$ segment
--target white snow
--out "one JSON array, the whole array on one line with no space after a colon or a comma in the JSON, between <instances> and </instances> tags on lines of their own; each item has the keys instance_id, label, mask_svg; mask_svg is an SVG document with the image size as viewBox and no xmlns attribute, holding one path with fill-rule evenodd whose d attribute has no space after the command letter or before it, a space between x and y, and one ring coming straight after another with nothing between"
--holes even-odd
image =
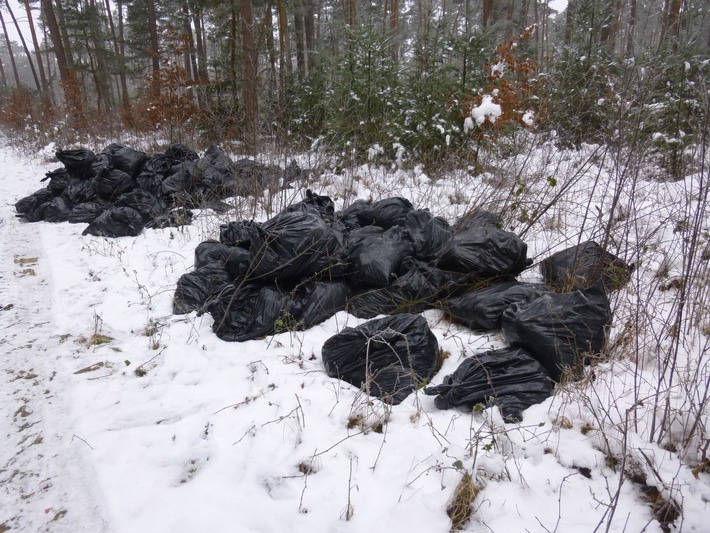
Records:
<instances>
[{"instance_id":1,"label":"white snow","mask_svg":"<svg viewBox=\"0 0 710 533\"><path fill-rule=\"evenodd\" d=\"M493 96L489 95L484 95L481 102L478 106L474 106L471 110L471 116L480 127L484 122L488 121L494 124L498 117L502 115L502 110L501 106L493 101Z\"/></svg>"},{"instance_id":2,"label":"white snow","mask_svg":"<svg viewBox=\"0 0 710 533\"><path fill-rule=\"evenodd\" d=\"M85 225L28 223L15 218L14 201L40 188L43 174L59 165L1 146L0 151L0 388L0 430L6 444L0 450L0 531L153 533L304 532L449 532L447 505L464 471L470 472L481 488L465 531L591 531L596 530L661 532L638 485L620 477L620 467L609 462L607 453L640 450L653 461L653 468L640 460L648 482L683 505L682 530L706 532L710 476L702 472L697 476L673 454L650 442L642 427L623 436L624 413L640 406L631 392L638 379L644 382L642 397L652 394L658 370L651 355L637 367L630 361L600 364L595 379L558 390L554 397L527 410L521 424L504 423L496 407L473 413L436 410L432 398L418 393L392 408L325 374L320 355L323 342L344 327L365 322L343 312L305 332L285 333L243 343L223 343L212 333L210 316L171 315L171 300L177 278L191 269L195 245L217 235L221 218L203 211L189 227L147 231L135 238L110 239L80 236ZM558 183L553 189L546 181L525 184L541 205L562 189L569 193L525 235L530 257L538 260L595 233L584 209L590 200L602 213L608 208L609 189L594 183L614 183L598 163L598 146L562 154L549 146L524 159L509 161L511 173L520 167L543 176L554 174ZM474 205L498 206L504 190L489 175L454 174L439 180L406 170L387 171L367 165L325 178L318 192L331 195L341 207L347 199L399 195L452 220ZM438 311L424 313L442 348L451 354L432 381L439 384L467 355L503 344L500 334L478 335L444 320ZM633 202L641 217L637 232L651 231L676 215L671 206L679 197L696 194L697 175L682 182L640 184ZM487 96L471 115L479 125L500 115L500 107ZM674 224L666 224L648 245L672 242ZM264 205L251 199L238 205L264 220ZM275 209L298 197L298 191L288 191L269 200ZM511 216L509 227L516 232L526 227ZM658 266L647 262L639 266L642 275ZM619 301L641 297L621 290Z\"/></svg>"}]
</instances>

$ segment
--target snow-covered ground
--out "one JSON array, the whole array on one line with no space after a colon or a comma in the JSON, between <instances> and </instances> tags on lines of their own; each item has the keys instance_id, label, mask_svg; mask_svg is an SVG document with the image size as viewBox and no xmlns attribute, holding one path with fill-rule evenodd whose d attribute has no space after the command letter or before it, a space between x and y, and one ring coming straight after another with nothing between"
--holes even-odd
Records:
<instances>
[{"instance_id":1,"label":"snow-covered ground","mask_svg":"<svg viewBox=\"0 0 710 533\"><path fill-rule=\"evenodd\" d=\"M642 429L619 428L626 412L638 404L638 380L652 384L658 369L622 360L597 367L598 379L560 389L554 397L525 411L522 424L504 423L496 407L473 413L437 410L431 397L416 393L392 408L325 374L321 357L322 343L343 328L365 322L343 312L306 332L285 333L243 343L222 343L211 330L211 316L171 315L172 296L178 277L192 268L194 247L205 239L218 237L219 217L202 212L190 227L145 231L136 238L109 239L80 235L85 225L28 223L15 218L14 201L42 187L39 180L58 163L47 163L47 153L27 156L2 146L0 156L0 436L0 531L155 533L206 532L447 532L452 525L446 509L464 473L469 472L478 491L466 531L522 532L663 531L648 502L650 486L683 511L670 530L708 532L710 474L681 462L677 455L649 442ZM500 207L496 191L512 188L482 177L431 180L421 172L384 172L367 166L308 185L333 196L339 206L350 199L399 195L452 219L476 201ZM525 182L527 189L540 188L540 202L567 186L568 203L551 206L523 235L535 260L597 232L593 197L600 196L599 212L605 212L609 190L596 190L600 167L589 162L596 156L592 150L556 160L556 181ZM478 335L444 320L438 311L424 313L442 348L451 354L432 381L439 384L467 355L504 344L501 335ZM672 229L664 206L693 188L691 179L681 184L650 183L636 197L635 213L647 213L644 231L658 224L657 242ZM541 153L518 164L531 172L551 154ZM300 198L300 191L290 191L272 200L277 207ZM618 294L619 307L637 297L633 284ZM640 276L659 268L649 260L639 267ZM527 225L513 223L509 228L522 232ZM631 482L632 471L647 484ZM256 217L268 216L257 205Z\"/></svg>"}]
</instances>

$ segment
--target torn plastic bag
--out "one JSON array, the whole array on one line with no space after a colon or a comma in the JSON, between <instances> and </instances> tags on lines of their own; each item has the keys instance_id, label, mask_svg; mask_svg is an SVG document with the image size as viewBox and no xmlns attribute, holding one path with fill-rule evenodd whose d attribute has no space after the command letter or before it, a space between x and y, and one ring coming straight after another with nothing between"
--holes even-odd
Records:
<instances>
[{"instance_id":1,"label":"torn plastic bag","mask_svg":"<svg viewBox=\"0 0 710 533\"><path fill-rule=\"evenodd\" d=\"M102 173L91 180L92 189L100 198L111 199L118 197L121 194L134 188L135 182L131 175L119 169L113 169Z\"/></svg>"},{"instance_id":2,"label":"torn plastic bag","mask_svg":"<svg viewBox=\"0 0 710 533\"><path fill-rule=\"evenodd\" d=\"M499 330L501 326L501 319L504 311L513 303L527 303L547 292L545 286L513 281L508 282L496 283L489 286L463 295L450 298L442 303L442 308L446 313L448 318L453 321L467 326L475 330Z\"/></svg>"},{"instance_id":3,"label":"torn plastic bag","mask_svg":"<svg viewBox=\"0 0 710 533\"><path fill-rule=\"evenodd\" d=\"M319 216L313 213L295 212L283 212L257 227L250 249L252 253L252 267L253 277L268 281L300 280L315 274L324 275L331 266L337 264L343 241L342 235L334 230Z\"/></svg>"},{"instance_id":4,"label":"torn plastic bag","mask_svg":"<svg viewBox=\"0 0 710 533\"><path fill-rule=\"evenodd\" d=\"M452 237L453 233L448 223L442 217L433 217L428 210L415 210L408 213L405 223L406 228L414 245L414 256L418 259L425 261L431 260L437 257L442 249Z\"/></svg>"},{"instance_id":5,"label":"torn plastic bag","mask_svg":"<svg viewBox=\"0 0 710 533\"><path fill-rule=\"evenodd\" d=\"M584 364L588 362L588 354L598 354L602 349L606 339L606 329L611 320L611 313L607 296L600 282L588 289L575 291L568 293L547 293L527 303L517 303L510 305L503 314L501 324L504 335L511 344L525 348L543 365L554 380L559 381L565 370L569 369L574 377L581 377Z\"/></svg>"},{"instance_id":6,"label":"torn plastic bag","mask_svg":"<svg viewBox=\"0 0 710 533\"><path fill-rule=\"evenodd\" d=\"M449 283L453 281L450 273L445 272L412 258L407 258L403 261L402 270L407 270L403 275L399 276L389 285L385 287L371 289L352 296L348 303L347 311L359 318L373 318L382 314L407 313L418 313L435 307L442 291L446 291Z\"/></svg>"},{"instance_id":7,"label":"torn plastic bag","mask_svg":"<svg viewBox=\"0 0 710 533\"><path fill-rule=\"evenodd\" d=\"M108 161L111 167L122 171L134 177L138 174L147 158L147 153L119 144L113 143L106 147L103 151L108 156Z\"/></svg>"},{"instance_id":8,"label":"torn plastic bag","mask_svg":"<svg viewBox=\"0 0 710 533\"><path fill-rule=\"evenodd\" d=\"M241 220L243 221L234 221L220 225L220 242L224 245L241 247L246 249L250 248L253 241L258 238L258 233L257 228L261 225L253 221Z\"/></svg>"},{"instance_id":9,"label":"torn plastic bag","mask_svg":"<svg viewBox=\"0 0 710 533\"><path fill-rule=\"evenodd\" d=\"M44 205L43 212L43 221L55 223L67 221L70 215L72 209L68 201L62 197L56 197Z\"/></svg>"},{"instance_id":10,"label":"torn plastic bag","mask_svg":"<svg viewBox=\"0 0 710 533\"><path fill-rule=\"evenodd\" d=\"M395 278L404 259L413 255L413 245L405 229L397 225L383 232L379 227L367 227L351 231L348 237L348 248L350 259L350 266L352 283L353 287L384 287L390 284Z\"/></svg>"},{"instance_id":11,"label":"torn plastic bag","mask_svg":"<svg viewBox=\"0 0 710 533\"><path fill-rule=\"evenodd\" d=\"M341 379L361 388L369 394L392 404L399 404L417 388L428 381L436 370L440 355L438 343L423 317L411 314L402 313L367 322L355 328L347 328L325 341L322 350L322 356L325 368L329 376Z\"/></svg>"},{"instance_id":12,"label":"torn plastic bag","mask_svg":"<svg viewBox=\"0 0 710 533\"><path fill-rule=\"evenodd\" d=\"M445 377L442 384L424 388L424 393L428 395L436 395L434 402L437 408L446 409L457 407L472 409L478 404L498 406L504 419L517 422L521 421L523 411L532 405L542 402L552 394L554 384L545 369L531 355L521 348L504 348L473 355L465 359L453 373Z\"/></svg>"},{"instance_id":13,"label":"torn plastic bag","mask_svg":"<svg viewBox=\"0 0 710 533\"><path fill-rule=\"evenodd\" d=\"M270 285L265 286L250 284L238 288L231 284L223 289L220 294L206 303L204 307L212 316L214 320L212 330L221 340L232 342L241 342L271 334L288 322L287 307L290 297L274 286Z\"/></svg>"},{"instance_id":14,"label":"torn plastic bag","mask_svg":"<svg viewBox=\"0 0 710 533\"><path fill-rule=\"evenodd\" d=\"M198 310L212 297L218 294L231 283L228 275L222 267L214 263L210 263L202 266L189 273L184 274L179 278L173 299L173 314L185 314Z\"/></svg>"},{"instance_id":15,"label":"torn plastic bag","mask_svg":"<svg viewBox=\"0 0 710 533\"><path fill-rule=\"evenodd\" d=\"M113 238L127 236L136 236L140 234L145 225L142 217L140 213L131 207L119 207L111 206L104 211L83 231L82 235L89 235L109 237Z\"/></svg>"},{"instance_id":16,"label":"torn plastic bag","mask_svg":"<svg viewBox=\"0 0 710 533\"><path fill-rule=\"evenodd\" d=\"M159 218L167 213L167 207L165 203L162 199L158 198L145 190L135 189L121 195L115 200L114 205L119 206L131 207L139 212L146 223Z\"/></svg>"},{"instance_id":17,"label":"torn plastic bag","mask_svg":"<svg viewBox=\"0 0 710 533\"><path fill-rule=\"evenodd\" d=\"M165 156L172 160L174 163L178 163L186 161L194 161L200 158L199 157L198 154L193 150L181 143L173 143L165 152Z\"/></svg>"},{"instance_id":18,"label":"torn plastic bag","mask_svg":"<svg viewBox=\"0 0 710 533\"><path fill-rule=\"evenodd\" d=\"M327 196L320 196L307 189L305 199L301 201L288 206L285 211L290 212L300 211L303 212L312 212L317 214L326 221L331 222L335 221L335 205L331 198Z\"/></svg>"},{"instance_id":19,"label":"torn plastic bag","mask_svg":"<svg viewBox=\"0 0 710 533\"><path fill-rule=\"evenodd\" d=\"M92 223L101 213L107 207L106 204L98 202L84 202L73 207L67 219L69 223Z\"/></svg>"},{"instance_id":20,"label":"torn plastic bag","mask_svg":"<svg viewBox=\"0 0 710 533\"><path fill-rule=\"evenodd\" d=\"M533 262L526 258L527 245L514 234L494 227L475 227L456 235L452 239L442 250L437 266L442 269L465 273L476 279L481 281L492 278L504 279L516 276Z\"/></svg>"},{"instance_id":21,"label":"torn plastic bag","mask_svg":"<svg viewBox=\"0 0 710 533\"><path fill-rule=\"evenodd\" d=\"M409 200L399 197L392 197L375 202L357 213L358 220L361 226L373 225L387 229L394 226L404 226L408 215L413 210L413 206Z\"/></svg>"},{"instance_id":22,"label":"torn plastic bag","mask_svg":"<svg viewBox=\"0 0 710 533\"><path fill-rule=\"evenodd\" d=\"M30 195L21 199L15 203L15 208L19 216L30 216L41 205L52 200L54 196L51 190L47 188L43 188L36 191ZM42 221L42 218L37 219ZM30 220L31 222L37 220Z\"/></svg>"},{"instance_id":23,"label":"torn plastic bag","mask_svg":"<svg viewBox=\"0 0 710 533\"><path fill-rule=\"evenodd\" d=\"M623 260L607 251L594 241L588 241L556 253L540 262L540 269L545 282L555 290L563 292L587 288L600 280L607 291L616 290L624 286L628 282L634 267L626 264Z\"/></svg>"},{"instance_id":24,"label":"torn plastic bag","mask_svg":"<svg viewBox=\"0 0 710 533\"><path fill-rule=\"evenodd\" d=\"M326 320L338 312L344 310L349 296L349 288L344 281L310 282L298 286L296 290L291 292L291 298L287 304L287 312L293 323L285 325L290 329L308 329Z\"/></svg>"},{"instance_id":25,"label":"torn plastic bag","mask_svg":"<svg viewBox=\"0 0 710 533\"><path fill-rule=\"evenodd\" d=\"M85 179L92 176L91 171L92 165L97 161L97 157L91 150L85 149L77 149L75 150L64 150L56 152L56 157L66 168L72 175L78 178Z\"/></svg>"},{"instance_id":26,"label":"torn plastic bag","mask_svg":"<svg viewBox=\"0 0 710 533\"><path fill-rule=\"evenodd\" d=\"M476 209L460 217L456 222L453 229L455 233L462 233L472 228L483 227L501 227L503 223L502 218L497 214L481 209Z\"/></svg>"},{"instance_id":27,"label":"torn plastic bag","mask_svg":"<svg viewBox=\"0 0 710 533\"><path fill-rule=\"evenodd\" d=\"M49 180L47 187L53 194L55 196L59 196L65 190L68 185L70 180L70 176L67 170L63 168L61 168L46 173L45 177L41 181L43 182Z\"/></svg>"}]
</instances>

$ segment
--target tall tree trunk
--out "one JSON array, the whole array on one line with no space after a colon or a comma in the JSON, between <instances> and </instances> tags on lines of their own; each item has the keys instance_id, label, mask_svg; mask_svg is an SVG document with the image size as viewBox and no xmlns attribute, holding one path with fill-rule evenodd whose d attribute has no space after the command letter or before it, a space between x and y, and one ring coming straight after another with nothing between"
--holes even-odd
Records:
<instances>
[{"instance_id":1,"label":"tall tree trunk","mask_svg":"<svg viewBox=\"0 0 710 533\"><path fill-rule=\"evenodd\" d=\"M60 34L60 37L63 43L63 48L67 63L71 71L73 72L75 67L73 59L73 55L71 47L71 43L67 29L67 26L64 17L64 12L60 0L55 0L54 10Z\"/></svg>"},{"instance_id":2,"label":"tall tree trunk","mask_svg":"<svg viewBox=\"0 0 710 533\"><path fill-rule=\"evenodd\" d=\"M206 87L209 83L209 78L207 66L207 58L204 33L203 28L203 21L202 10L198 7L193 8L193 18L195 30L195 37L198 62L198 81L201 86Z\"/></svg>"},{"instance_id":3,"label":"tall tree trunk","mask_svg":"<svg viewBox=\"0 0 710 533\"><path fill-rule=\"evenodd\" d=\"M299 79L303 80L306 75L305 50L304 44L304 28L303 5L303 0L296 0L294 7L294 26L296 41L296 62L298 71Z\"/></svg>"},{"instance_id":4,"label":"tall tree trunk","mask_svg":"<svg viewBox=\"0 0 710 533\"><path fill-rule=\"evenodd\" d=\"M5 87L7 87L7 80L1 56L0 59L0 86Z\"/></svg>"},{"instance_id":5,"label":"tall tree trunk","mask_svg":"<svg viewBox=\"0 0 710 533\"><path fill-rule=\"evenodd\" d=\"M248 151L255 151L257 147L258 105L257 96L257 56L254 41L252 9L251 0L240 0L240 4L242 31L243 69L244 76L243 91L243 101L245 112L245 122L244 141Z\"/></svg>"},{"instance_id":6,"label":"tall tree trunk","mask_svg":"<svg viewBox=\"0 0 710 533\"><path fill-rule=\"evenodd\" d=\"M398 37L399 25L399 0L390 0L390 8L389 27L391 43L390 42L391 56L393 63L397 64L399 59L399 41Z\"/></svg>"},{"instance_id":7,"label":"tall tree trunk","mask_svg":"<svg viewBox=\"0 0 710 533\"><path fill-rule=\"evenodd\" d=\"M492 11L493 0L483 0L482 11L482 25L484 32L488 27Z\"/></svg>"},{"instance_id":8,"label":"tall tree trunk","mask_svg":"<svg viewBox=\"0 0 710 533\"><path fill-rule=\"evenodd\" d=\"M286 107L286 80L287 66L290 62L290 53L288 45L288 36L287 17L283 0L277 0L277 5L279 29L279 71L278 110L279 124L282 126Z\"/></svg>"},{"instance_id":9,"label":"tall tree trunk","mask_svg":"<svg viewBox=\"0 0 710 533\"><path fill-rule=\"evenodd\" d=\"M43 94L48 96L50 92L46 74L44 68L41 53L30 6L29 0L24 0L32 41L39 71Z\"/></svg>"},{"instance_id":10,"label":"tall tree trunk","mask_svg":"<svg viewBox=\"0 0 710 533\"><path fill-rule=\"evenodd\" d=\"M637 4L637 0L630 0L629 14L628 18L627 29L627 35L626 48L625 53L627 58L633 57L634 53L634 35L636 22Z\"/></svg>"},{"instance_id":11,"label":"tall tree trunk","mask_svg":"<svg viewBox=\"0 0 710 533\"><path fill-rule=\"evenodd\" d=\"M304 25L306 49L306 67L307 75L310 75L313 71L316 59L315 46L315 17L314 0L305 0L305 16Z\"/></svg>"},{"instance_id":12,"label":"tall tree trunk","mask_svg":"<svg viewBox=\"0 0 710 533\"><path fill-rule=\"evenodd\" d=\"M111 8L110 0L105 0L105 7L111 35L112 36L114 52L116 56L116 60L119 66L118 69L119 84L121 97L121 104L123 109L128 109L130 105L124 61L119 42L119 36L117 35ZM122 27L122 0L117 0L117 7L119 19L119 23Z\"/></svg>"},{"instance_id":13,"label":"tall tree trunk","mask_svg":"<svg viewBox=\"0 0 710 533\"><path fill-rule=\"evenodd\" d=\"M571 45L574 28L575 9L576 5L576 0L569 0L566 11L565 20L564 42L567 46Z\"/></svg>"},{"instance_id":14,"label":"tall tree trunk","mask_svg":"<svg viewBox=\"0 0 710 533\"><path fill-rule=\"evenodd\" d=\"M5 38L6 43L9 57L12 68L16 86L18 89L21 85L20 81L19 74L14 56L14 53L12 48L10 39L7 30L4 18L2 14L2 10L0 8L0 24L2 27Z\"/></svg>"},{"instance_id":15,"label":"tall tree trunk","mask_svg":"<svg viewBox=\"0 0 710 533\"><path fill-rule=\"evenodd\" d=\"M28 48L22 32L19 26L16 18L8 0L6 0L6 7L15 27L17 33L19 37L24 51L31 69L34 81L38 92L42 93L42 86L40 83L34 63L30 52Z\"/></svg>"},{"instance_id":16,"label":"tall tree trunk","mask_svg":"<svg viewBox=\"0 0 710 533\"><path fill-rule=\"evenodd\" d=\"M230 83L232 91L236 98L237 86L237 12L235 0L231 0L231 14L230 37Z\"/></svg>"},{"instance_id":17,"label":"tall tree trunk","mask_svg":"<svg viewBox=\"0 0 710 533\"><path fill-rule=\"evenodd\" d=\"M69 62L67 53L52 2L52 0L41 0L42 9L51 40L53 45L60 76L63 91L65 103L72 118L79 123L83 125L83 107L81 91L76 75L73 70L73 65Z\"/></svg>"},{"instance_id":18,"label":"tall tree trunk","mask_svg":"<svg viewBox=\"0 0 710 533\"><path fill-rule=\"evenodd\" d=\"M154 0L146 0L146 6L147 10L149 34L150 40L150 48L152 71L151 95L155 101L160 95L161 90L160 69L160 57L158 36L157 27L157 18Z\"/></svg>"},{"instance_id":19,"label":"tall tree trunk","mask_svg":"<svg viewBox=\"0 0 710 533\"><path fill-rule=\"evenodd\" d=\"M269 60L270 70L270 89L272 94L278 94L278 81L276 66L276 52L274 39L273 16L271 4L270 1L267 5L264 20L266 38L266 42Z\"/></svg>"}]
</instances>

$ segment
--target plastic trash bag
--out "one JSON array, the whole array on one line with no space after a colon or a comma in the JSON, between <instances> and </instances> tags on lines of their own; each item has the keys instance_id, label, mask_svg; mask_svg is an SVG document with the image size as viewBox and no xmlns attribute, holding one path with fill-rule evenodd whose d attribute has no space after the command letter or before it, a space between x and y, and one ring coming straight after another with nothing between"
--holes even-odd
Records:
<instances>
[{"instance_id":1,"label":"plastic trash bag","mask_svg":"<svg viewBox=\"0 0 710 533\"><path fill-rule=\"evenodd\" d=\"M73 207L67 219L69 223L91 223L100 215L103 210L107 208L106 204L99 202L84 202Z\"/></svg>"},{"instance_id":2,"label":"plastic trash bag","mask_svg":"<svg viewBox=\"0 0 710 533\"><path fill-rule=\"evenodd\" d=\"M111 206L105 210L83 231L82 235L89 235L109 237L113 238L127 236L136 236L140 234L143 229L145 224L140 213L131 207L119 207Z\"/></svg>"},{"instance_id":3,"label":"plastic trash bag","mask_svg":"<svg viewBox=\"0 0 710 533\"><path fill-rule=\"evenodd\" d=\"M220 225L220 235L219 239L221 243L230 246L237 246L249 249L253 241L259 233L255 230L261 224L251 221L241 220L243 221L232 221L226 224Z\"/></svg>"},{"instance_id":4,"label":"plastic trash bag","mask_svg":"<svg viewBox=\"0 0 710 533\"><path fill-rule=\"evenodd\" d=\"M73 206L84 202L96 200L97 196L91 185L91 180L82 179L71 176L67 185L62 194Z\"/></svg>"},{"instance_id":5,"label":"plastic trash bag","mask_svg":"<svg viewBox=\"0 0 710 533\"><path fill-rule=\"evenodd\" d=\"M341 379L361 388L367 393L395 405L400 403L418 387L429 380L436 370L440 355L438 343L424 318L416 315L403 313L368 322L355 328L347 328L325 341L322 350L322 356L325 368L329 376Z\"/></svg>"},{"instance_id":6,"label":"plastic trash bag","mask_svg":"<svg viewBox=\"0 0 710 533\"><path fill-rule=\"evenodd\" d=\"M501 324L504 335L511 344L525 348L542 364L555 381L559 381L565 371L569 370L573 377L581 377L583 373L583 366L588 360L588 354L598 354L602 349L606 339L606 329L611 320L611 313L608 298L600 282L588 289L564 293L547 293L529 302L514 303L503 313Z\"/></svg>"},{"instance_id":7,"label":"plastic trash bag","mask_svg":"<svg viewBox=\"0 0 710 533\"><path fill-rule=\"evenodd\" d=\"M409 200L399 197L392 197L375 202L357 213L358 220L361 226L373 225L387 229L394 226L404 226L408 215L413 210L413 206Z\"/></svg>"},{"instance_id":8,"label":"plastic trash bag","mask_svg":"<svg viewBox=\"0 0 710 533\"><path fill-rule=\"evenodd\" d=\"M336 213L336 219L343 223L348 228L352 229L360 226L358 214L368 208L372 204L362 199L356 199L353 203L343 210Z\"/></svg>"},{"instance_id":9,"label":"plastic trash bag","mask_svg":"<svg viewBox=\"0 0 710 533\"><path fill-rule=\"evenodd\" d=\"M115 200L114 205L119 206L131 207L140 213L146 223L159 218L165 215L167 210L167 206L163 200L146 191L138 189L135 189L121 195Z\"/></svg>"},{"instance_id":10,"label":"plastic trash bag","mask_svg":"<svg viewBox=\"0 0 710 533\"><path fill-rule=\"evenodd\" d=\"M540 268L543 278L548 285L555 290L563 292L580 289L586 289L596 282L601 281L607 291L616 290L624 286L629 280L634 267L627 264L621 259L607 251L594 241L588 241L556 253L540 262Z\"/></svg>"},{"instance_id":11,"label":"plastic trash bag","mask_svg":"<svg viewBox=\"0 0 710 533\"><path fill-rule=\"evenodd\" d=\"M83 179L91 177L91 173L92 165L98 161L97 157L91 150L85 149L78 149L74 150L65 150L59 151L55 154L57 158L73 176Z\"/></svg>"},{"instance_id":12,"label":"plastic trash bag","mask_svg":"<svg viewBox=\"0 0 710 533\"><path fill-rule=\"evenodd\" d=\"M55 223L68 221L72 209L68 201L62 197L57 197L46 203L43 208L43 221Z\"/></svg>"},{"instance_id":13,"label":"plastic trash bag","mask_svg":"<svg viewBox=\"0 0 710 533\"><path fill-rule=\"evenodd\" d=\"M306 199L291 205L286 208L285 212L293 212L297 211L304 212L311 212L317 214L327 222L333 222L335 219L335 205L331 198L327 196L321 196L314 193L309 189L306 190Z\"/></svg>"},{"instance_id":14,"label":"plastic trash bag","mask_svg":"<svg viewBox=\"0 0 710 533\"><path fill-rule=\"evenodd\" d=\"M15 209L19 216L24 216L31 217L32 213L40 206L50 201L55 197L51 190L47 188L43 188L36 191L30 195L18 200L15 204Z\"/></svg>"},{"instance_id":15,"label":"plastic trash bag","mask_svg":"<svg viewBox=\"0 0 710 533\"><path fill-rule=\"evenodd\" d=\"M109 164L113 168L118 169L128 174L133 177L137 175L143 166L147 158L147 153L122 145L114 143L106 147L103 151L107 155Z\"/></svg>"},{"instance_id":16,"label":"plastic trash bag","mask_svg":"<svg viewBox=\"0 0 710 533\"><path fill-rule=\"evenodd\" d=\"M191 272L184 274L179 278L173 299L173 314L185 314L201 309L210 298L218 294L226 287L232 283L229 276L225 270L217 264L209 263L198 268Z\"/></svg>"},{"instance_id":17,"label":"plastic trash bag","mask_svg":"<svg viewBox=\"0 0 710 533\"><path fill-rule=\"evenodd\" d=\"M253 339L276 332L277 328L282 327L289 323L287 308L290 297L273 285L260 285L250 284L239 287L231 284L223 289L220 294L206 303L204 309L212 315L214 322L212 327L213 331L220 339L230 342L241 342Z\"/></svg>"},{"instance_id":18,"label":"plastic trash bag","mask_svg":"<svg viewBox=\"0 0 710 533\"><path fill-rule=\"evenodd\" d=\"M502 279L515 277L533 262L526 258L527 245L513 233L494 227L474 227L456 235L452 239L442 250L436 266L443 269L465 273L474 279L483 280L494 278Z\"/></svg>"},{"instance_id":19,"label":"plastic trash bag","mask_svg":"<svg viewBox=\"0 0 710 533\"><path fill-rule=\"evenodd\" d=\"M165 152L165 156L174 162L180 163L186 161L194 161L200 158L194 150L181 143L173 143Z\"/></svg>"},{"instance_id":20,"label":"plastic trash bag","mask_svg":"<svg viewBox=\"0 0 710 533\"><path fill-rule=\"evenodd\" d=\"M406 258L402 264L402 270L407 270L386 287L370 289L352 296L348 302L347 311L359 318L373 318L382 314L407 313L419 313L437 306L439 297L448 290L448 284L454 281L450 273L442 271L412 258Z\"/></svg>"},{"instance_id":21,"label":"plastic trash bag","mask_svg":"<svg viewBox=\"0 0 710 533\"><path fill-rule=\"evenodd\" d=\"M338 312L344 310L349 297L349 287L344 281L317 281L300 285L292 294L287 304L287 312L293 323L282 324L289 329L308 329L326 320Z\"/></svg>"},{"instance_id":22,"label":"plastic trash bag","mask_svg":"<svg viewBox=\"0 0 710 533\"><path fill-rule=\"evenodd\" d=\"M164 154L154 154L147 158L143 166L143 171L154 174L166 175L170 172L173 163L171 158Z\"/></svg>"},{"instance_id":23,"label":"plastic trash bag","mask_svg":"<svg viewBox=\"0 0 710 533\"><path fill-rule=\"evenodd\" d=\"M323 275L331 265L337 264L340 250L342 249L342 236L331 228L320 216L309 212L284 212L257 227L250 248L252 255L251 269L254 277L268 282L277 281L300 280L315 274Z\"/></svg>"},{"instance_id":24,"label":"plastic trash bag","mask_svg":"<svg viewBox=\"0 0 710 533\"><path fill-rule=\"evenodd\" d=\"M107 199L115 198L121 194L134 188L135 182L132 176L121 170L112 169L93 178L91 182L92 189L99 197Z\"/></svg>"},{"instance_id":25,"label":"plastic trash bag","mask_svg":"<svg viewBox=\"0 0 710 533\"><path fill-rule=\"evenodd\" d=\"M49 180L46 186L53 194L55 196L59 196L65 190L69 183L70 179L70 175L66 169L62 168L46 173L45 177L40 181L44 182Z\"/></svg>"},{"instance_id":26,"label":"plastic trash bag","mask_svg":"<svg viewBox=\"0 0 710 533\"><path fill-rule=\"evenodd\" d=\"M520 302L524 303L529 302L548 292L544 286L512 281L508 282L496 283L484 288L462 295L450 298L442 303L442 308L446 313L448 318L453 321L462 324L475 330L499 330L501 326L501 320L503 313L511 304Z\"/></svg>"},{"instance_id":27,"label":"plastic trash bag","mask_svg":"<svg viewBox=\"0 0 710 533\"><path fill-rule=\"evenodd\" d=\"M223 269L232 250L232 248L212 240L207 240L197 245L194 252L194 266L196 270L203 266L212 263L216 263Z\"/></svg>"},{"instance_id":28,"label":"plastic trash bag","mask_svg":"<svg viewBox=\"0 0 710 533\"><path fill-rule=\"evenodd\" d=\"M540 363L522 348L504 348L473 355L465 359L453 373L444 378L442 384L426 387L423 392L428 395L436 395L434 402L437 408L446 409L457 407L472 409L479 403L488 406L497 405L504 419L511 421L522 421L522 412L530 406L542 402L552 394L554 383L547 372Z\"/></svg>"},{"instance_id":29,"label":"plastic trash bag","mask_svg":"<svg viewBox=\"0 0 710 533\"><path fill-rule=\"evenodd\" d=\"M446 220L440 217L433 217L429 211L425 210L414 210L409 213L405 221L405 226L414 245L414 256L418 259L425 261L431 260L437 257L442 248L446 245L453 236L453 232Z\"/></svg>"},{"instance_id":30,"label":"plastic trash bag","mask_svg":"<svg viewBox=\"0 0 710 533\"><path fill-rule=\"evenodd\" d=\"M405 229L400 226L396 226L384 231L377 227L367 227L351 231L348 237L348 250L350 258L350 269L352 273L352 285L356 287L383 287L389 285L395 278L404 259L413 255L413 245Z\"/></svg>"}]
</instances>

